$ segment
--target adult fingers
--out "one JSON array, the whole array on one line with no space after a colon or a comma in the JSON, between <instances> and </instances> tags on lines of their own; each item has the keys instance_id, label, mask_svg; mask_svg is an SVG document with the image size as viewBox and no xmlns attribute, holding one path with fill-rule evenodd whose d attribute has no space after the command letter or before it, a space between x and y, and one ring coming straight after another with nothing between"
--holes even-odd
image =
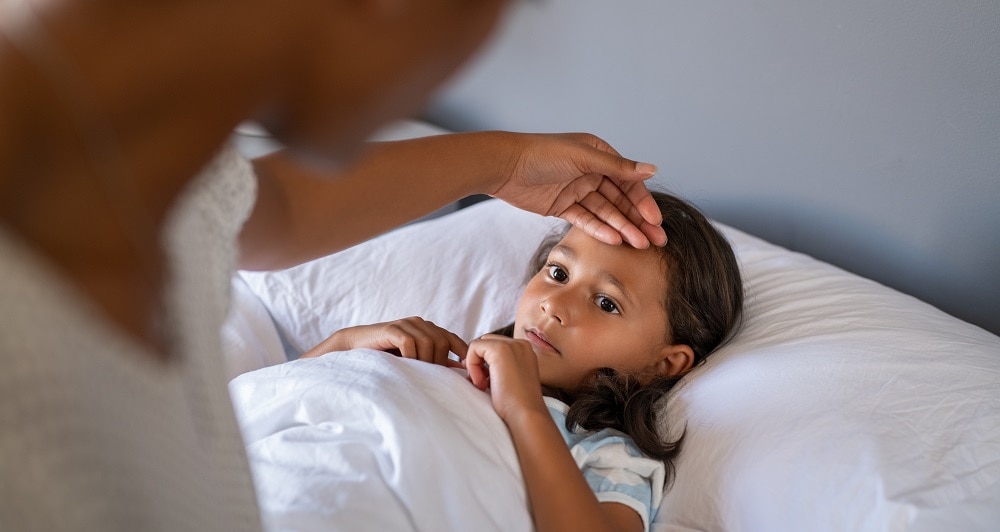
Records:
<instances>
[{"instance_id":1,"label":"adult fingers","mask_svg":"<svg viewBox=\"0 0 1000 532\"><path fill-rule=\"evenodd\" d=\"M613 228L599 220L592 212L588 210L580 203L575 203L564 210L559 216L587 234L600 241L610 245L619 245L623 240L621 234Z\"/></svg>"},{"instance_id":2,"label":"adult fingers","mask_svg":"<svg viewBox=\"0 0 1000 532\"><path fill-rule=\"evenodd\" d=\"M571 137L580 142L586 143L597 150L591 157L585 158L578 164L585 173L599 173L611 180L626 196L629 202L648 225L634 218L630 212L622 211L649 239L655 245L666 245L666 235L659 226L662 222L662 215L644 182L657 172L657 167L651 164L638 162L622 157L610 144L595 135L587 134L572 134ZM608 198L620 206L618 200Z\"/></svg>"},{"instance_id":3,"label":"adult fingers","mask_svg":"<svg viewBox=\"0 0 1000 532\"><path fill-rule=\"evenodd\" d=\"M571 138L589 145L592 149L588 150L575 161L582 174L595 173L626 181L640 181L651 178L657 171L657 167L653 164L635 161L621 156L617 151L601 138L591 134L574 134Z\"/></svg>"},{"instance_id":4,"label":"adult fingers","mask_svg":"<svg viewBox=\"0 0 1000 532\"><path fill-rule=\"evenodd\" d=\"M655 245L665 245L667 237L662 227L648 222L638 209L616 185L605 178L598 190L590 192L578 201L568 206L558 215L598 240L613 245L618 245L624 241L639 249L647 248L651 243ZM655 209L659 213L654 200L650 197Z\"/></svg>"},{"instance_id":5,"label":"adult fingers","mask_svg":"<svg viewBox=\"0 0 1000 532\"><path fill-rule=\"evenodd\" d=\"M611 179L603 176L597 187L596 193L604 197L630 222L637 227L644 221L644 217L629 197L617 183Z\"/></svg>"},{"instance_id":6,"label":"adult fingers","mask_svg":"<svg viewBox=\"0 0 1000 532\"><path fill-rule=\"evenodd\" d=\"M642 222L641 217L638 212L621 191L605 178L597 191L592 192L583 198L580 203L584 208L594 215L596 219L610 227L620 235L621 239L633 246L641 249L649 246L649 241L636 224Z\"/></svg>"},{"instance_id":7,"label":"adult fingers","mask_svg":"<svg viewBox=\"0 0 1000 532\"><path fill-rule=\"evenodd\" d=\"M666 244L668 237L660 225L663 221L662 214L656 202L643 182L627 182L619 184L619 188L629 198L629 203L633 205L640 215L644 223L637 224L647 236L654 245L662 246Z\"/></svg>"},{"instance_id":8,"label":"adult fingers","mask_svg":"<svg viewBox=\"0 0 1000 532\"><path fill-rule=\"evenodd\" d=\"M586 199L577 204L571 205L559 216L594 238L610 245L618 245L625 242L634 247L640 249L646 248L660 235L664 235L661 227L655 226L643 221L639 227L625 220L621 215L607 209L606 200L598 199ZM610 222L601 219L605 217L609 218ZM659 238L661 242L665 243L665 238Z\"/></svg>"},{"instance_id":9,"label":"adult fingers","mask_svg":"<svg viewBox=\"0 0 1000 532\"><path fill-rule=\"evenodd\" d=\"M662 221L662 213L643 182L630 182L618 183L605 176L597 188L597 194L592 193L590 198L584 198L592 204L584 204L597 216L619 231L625 241L637 248L645 248L650 244L661 246L666 245L667 235L660 225ZM603 203L601 196L606 199L608 203ZM628 222L621 220L622 215Z\"/></svg>"}]
</instances>

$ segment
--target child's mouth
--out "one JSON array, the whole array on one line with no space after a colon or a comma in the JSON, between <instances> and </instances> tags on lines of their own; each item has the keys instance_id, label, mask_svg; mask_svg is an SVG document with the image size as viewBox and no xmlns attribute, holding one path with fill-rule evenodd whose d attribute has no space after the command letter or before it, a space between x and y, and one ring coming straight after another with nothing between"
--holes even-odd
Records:
<instances>
[{"instance_id":1,"label":"child's mouth","mask_svg":"<svg viewBox=\"0 0 1000 532\"><path fill-rule=\"evenodd\" d=\"M549 343L547 338L542 332L535 329L525 330L525 338L534 345L542 349L554 352L559 354L559 351Z\"/></svg>"}]
</instances>

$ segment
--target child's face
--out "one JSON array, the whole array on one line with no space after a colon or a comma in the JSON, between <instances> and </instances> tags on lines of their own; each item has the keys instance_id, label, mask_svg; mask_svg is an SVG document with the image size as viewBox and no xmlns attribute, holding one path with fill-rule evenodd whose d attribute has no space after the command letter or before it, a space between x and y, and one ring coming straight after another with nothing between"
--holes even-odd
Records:
<instances>
[{"instance_id":1,"label":"child's face","mask_svg":"<svg viewBox=\"0 0 1000 532\"><path fill-rule=\"evenodd\" d=\"M667 374L676 372L662 361L671 348L667 343L667 317L664 305L666 277L666 267L658 253L651 250L638 250L626 245L613 246L602 243L573 227L550 253L544 267L529 282L520 300L515 324L514 337L531 342L538 357L542 385L572 392L597 369L605 367L632 374Z\"/></svg>"}]
</instances>

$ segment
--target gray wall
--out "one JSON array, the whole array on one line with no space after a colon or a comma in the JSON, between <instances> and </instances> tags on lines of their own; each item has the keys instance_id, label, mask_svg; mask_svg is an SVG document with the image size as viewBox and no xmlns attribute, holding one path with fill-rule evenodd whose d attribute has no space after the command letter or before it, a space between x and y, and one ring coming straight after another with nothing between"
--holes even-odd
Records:
<instances>
[{"instance_id":1,"label":"gray wall","mask_svg":"<svg viewBox=\"0 0 1000 532\"><path fill-rule=\"evenodd\" d=\"M516 5L494 42L431 108L430 118L452 129L505 129L529 131L590 131L604 137L628 156L659 164L657 183L695 202L712 217L786 247L802 251L918 297L958 317L1000 334L1000 78L1000 0L848 0L830 1L768 0L723 2L716 0L544 0Z\"/></svg>"}]
</instances>

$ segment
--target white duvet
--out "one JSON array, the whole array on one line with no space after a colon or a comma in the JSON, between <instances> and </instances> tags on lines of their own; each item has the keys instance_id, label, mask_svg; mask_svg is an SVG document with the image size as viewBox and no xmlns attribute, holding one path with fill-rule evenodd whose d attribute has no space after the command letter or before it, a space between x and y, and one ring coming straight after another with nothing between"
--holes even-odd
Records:
<instances>
[{"instance_id":1,"label":"white duvet","mask_svg":"<svg viewBox=\"0 0 1000 532\"><path fill-rule=\"evenodd\" d=\"M457 530L531 530L531 524L521 473L508 431L493 409L488 395L473 387L458 370L402 359L374 350L358 349L269 367L239 376L229 385L246 444L265 523L269 530L411 530L434 531Z\"/></svg>"}]
</instances>

